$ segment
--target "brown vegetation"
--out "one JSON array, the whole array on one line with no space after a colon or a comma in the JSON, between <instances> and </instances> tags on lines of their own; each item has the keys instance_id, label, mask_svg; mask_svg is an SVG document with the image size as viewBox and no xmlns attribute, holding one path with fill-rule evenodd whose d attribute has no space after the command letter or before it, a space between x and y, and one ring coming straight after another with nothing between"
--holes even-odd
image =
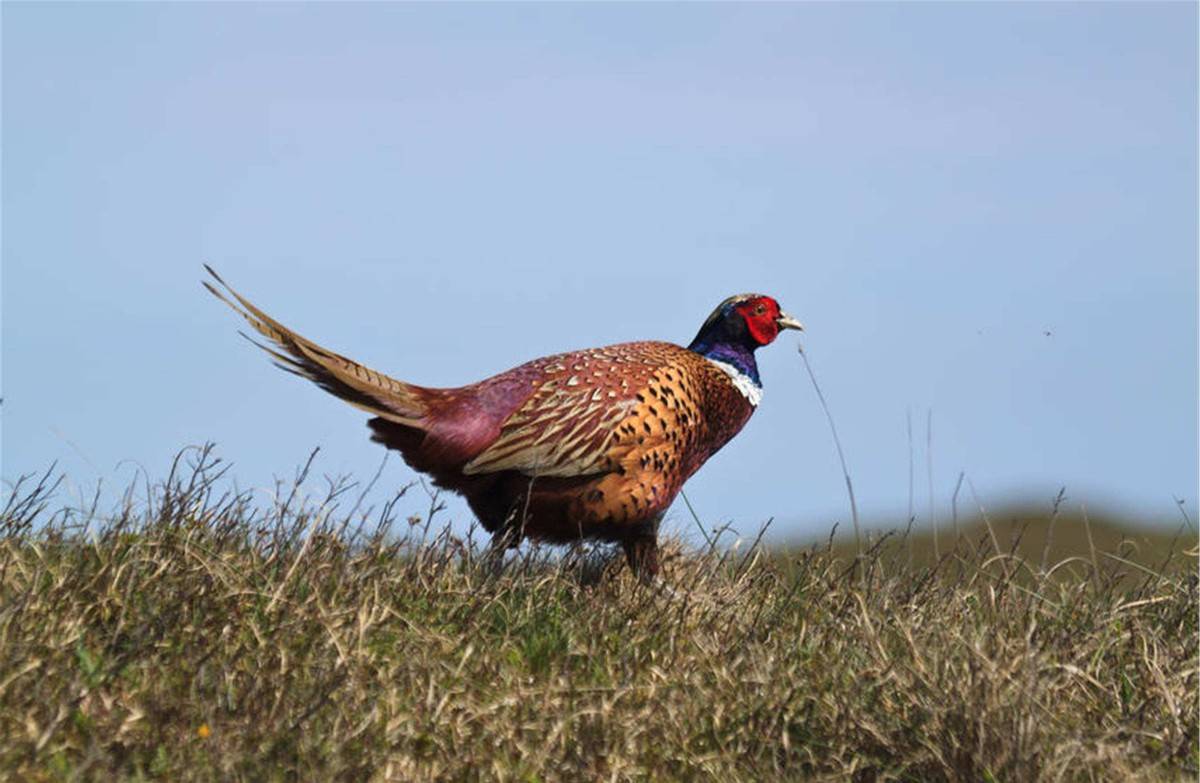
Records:
<instances>
[{"instance_id":1,"label":"brown vegetation","mask_svg":"<svg viewBox=\"0 0 1200 783\"><path fill-rule=\"evenodd\" d=\"M284 491L273 508L256 508L247 495L217 493L219 463L201 451L191 465L113 517L54 509L50 483L18 485L0 519L0 775L11 779L318 780L856 779L861 780L1193 780L1197 773L1197 583L1193 556L1183 554L1149 565L1127 551L1047 563L971 539L930 563L884 541L857 559L824 547L774 554L751 548L674 551L664 564L670 591L645 588L597 550L523 553L497 570L469 541L429 531L428 520L395 520L393 504L372 514L355 509L343 485L315 504Z\"/></svg>"}]
</instances>

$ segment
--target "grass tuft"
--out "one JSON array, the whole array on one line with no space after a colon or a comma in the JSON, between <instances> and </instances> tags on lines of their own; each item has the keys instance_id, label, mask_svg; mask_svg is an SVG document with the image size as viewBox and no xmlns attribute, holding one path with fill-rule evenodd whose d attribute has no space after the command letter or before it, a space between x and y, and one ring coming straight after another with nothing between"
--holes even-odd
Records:
<instances>
[{"instance_id":1,"label":"grass tuft","mask_svg":"<svg viewBox=\"0 0 1200 783\"><path fill-rule=\"evenodd\" d=\"M168 479L110 515L55 506L53 472L14 486L0 518L0 774L20 780L574 780L589 779L840 780L1194 780L1197 774L1197 584L1194 551L1159 568L1137 563L1127 550L1070 562L1046 562L964 539L938 560L910 565L907 544L877 540L860 558L825 547L787 552L668 549L664 567L672 592L644 588L601 549L525 550L498 569L472 540L394 516L395 503L364 512L339 481L317 502L285 487L268 507L217 487L224 467L208 448L183 455Z\"/></svg>"}]
</instances>

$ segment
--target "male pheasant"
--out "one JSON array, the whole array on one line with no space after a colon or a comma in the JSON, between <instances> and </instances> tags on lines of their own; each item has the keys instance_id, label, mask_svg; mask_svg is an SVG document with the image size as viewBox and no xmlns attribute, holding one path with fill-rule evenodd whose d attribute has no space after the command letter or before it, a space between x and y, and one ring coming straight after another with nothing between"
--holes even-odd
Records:
<instances>
[{"instance_id":1,"label":"male pheasant","mask_svg":"<svg viewBox=\"0 0 1200 783\"><path fill-rule=\"evenodd\" d=\"M261 344L281 368L301 376L368 413L372 439L400 452L410 466L429 475L436 485L462 494L482 524L501 546L514 545L523 537L552 542L593 539L621 542L632 570L649 580L658 574L657 524L687 479L745 425L763 395L754 350L775 340L781 330L804 328L769 296L749 293L728 298L711 313L688 348L657 341L632 342L538 358L480 382L457 388L428 388L393 379L319 346L281 325L227 285L210 267L205 267L228 297L207 281L203 285L246 319L273 347Z\"/></svg>"}]
</instances>

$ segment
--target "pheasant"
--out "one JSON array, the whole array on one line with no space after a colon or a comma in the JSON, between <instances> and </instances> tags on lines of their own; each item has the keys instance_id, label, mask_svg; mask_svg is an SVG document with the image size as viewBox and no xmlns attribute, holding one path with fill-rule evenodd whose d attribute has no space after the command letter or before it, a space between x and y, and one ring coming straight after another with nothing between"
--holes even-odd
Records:
<instances>
[{"instance_id":1,"label":"pheasant","mask_svg":"<svg viewBox=\"0 0 1200 783\"><path fill-rule=\"evenodd\" d=\"M660 520L688 478L744 426L763 396L754 351L773 342L783 329L804 329L769 296L748 293L727 298L711 313L687 348L666 342L639 341L542 357L481 381L457 388L428 388L391 378L313 343L273 319L232 289L206 264L215 284L205 281L205 287L241 315L270 345L256 342L283 369L307 379L370 415L371 439L399 452L412 469L428 474L437 486L460 493L499 548L514 546L523 538L560 543L590 538L621 543L631 569L643 579L653 580L659 572L657 533Z\"/></svg>"}]
</instances>

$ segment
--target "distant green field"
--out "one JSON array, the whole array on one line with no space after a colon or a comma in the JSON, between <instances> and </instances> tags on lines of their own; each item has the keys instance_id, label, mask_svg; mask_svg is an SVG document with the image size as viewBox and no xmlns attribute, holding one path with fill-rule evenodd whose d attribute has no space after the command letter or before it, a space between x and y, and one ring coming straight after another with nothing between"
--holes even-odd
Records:
<instances>
[{"instance_id":1,"label":"distant green field","mask_svg":"<svg viewBox=\"0 0 1200 783\"><path fill-rule=\"evenodd\" d=\"M214 489L219 467L204 460L106 518L60 510L47 486L19 486L0 517L0 778L25 781L108 780L202 781L619 780L1192 781L1198 774L1196 557L1159 535L1123 548L1119 528L1092 518L1090 544L1074 518L1058 518L1044 566L1045 533L1029 527L1014 557L994 557L1011 547L1013 525L993 517L993 534L974 526L957 548L940 535L935 569L930 535L888 541L860 558L847 545L695 552L668 545L665 587L643 586L603 550L521 552L500 565L449 532L426 531L423 520L337 510L337 495L315 504L296 497L268 507Z\"/></svg>"},{"instance_id":2,"label":"distant green field","mask_svg":"<svg viewBox=\"0 0 1200 783\"><path fill-rule=\"evenodd\" d=\"M1130 563L1157 570L1187 562L1186 553L1195 550L1198 543L1195 523L1181 517L1174 523L1128 519L1096 513L1063 512L1052 515L1047 509L1013 507L988 513L987 521L978 516L962 520L958 527L940 526L935 537L931 530L916 528L906 534L904 524L884 529L875 528L863 534L864 548L876 547L881 556L890 561L900 560L918 566L929 566L946 556L1002 553L1039 567L1058 564L1074 573L1091 566L1103 572L1115 569L1136 570ZM841 526L833 539L832 552L839 557L852 557L858 552L852 533ZM829 539L819 539L794 546L827 546Z\"/></svg>"}]
</instances>

